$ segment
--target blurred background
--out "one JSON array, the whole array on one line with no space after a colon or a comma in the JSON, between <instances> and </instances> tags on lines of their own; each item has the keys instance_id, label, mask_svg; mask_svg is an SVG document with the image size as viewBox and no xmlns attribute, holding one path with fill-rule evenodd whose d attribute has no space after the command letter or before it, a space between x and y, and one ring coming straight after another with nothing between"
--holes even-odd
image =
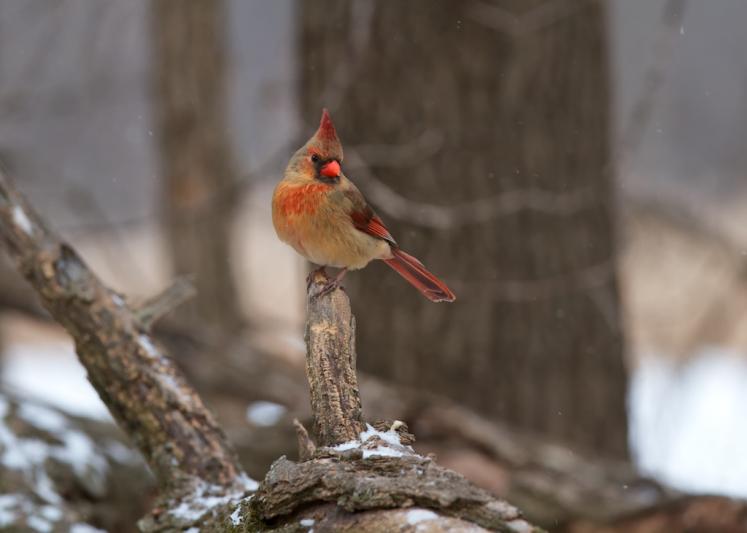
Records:
<instances>
[{"instance_id":1,"label":"blurred background","mask_svg":"<svg viewBox=\"0 0 747 533\"><path fill-rule=\"evenodd\" d=\"M105 281L133 302L145 300L181 275L191 275L199 294L160 324L158 334L219 418L251 474L259 478L278 455L296 456L292 417L308 420L303 334L306 263L274 236L269 199L291 153L315 131L322 107L329 108L345 148L344 172L359 186L400 243L446 280L459 297L453 305L433 305L380 264L345 277L356 315L364 414L369 419L404 419L419 439L416 448L512 501L548 527L654 504L662 494L689 493L747 498L746 416L747 394L747 97L747 4L738 0L625 0L335 1L252 0L116 2L0 0L0 158L22 190L55 230L71 242ZM105 433L111 418L85 378L66 333L49 320L12 266L0 256L0 381L11 410L0 409L11 429L38 422L23 405L42 401ZM93 489L78 467L73 489L40 490L39 469L27 455L24 470L4 461L34 497L5 511L54 506L61 493L100 510L113 492ZM120 508L100 516L87 508L91 522L112 531L129 530ZM142 469L113 432L107 456ZM0 448L21 450L29 435L0 439ZM0 483L0 492L22 491Z\"/></svg>"}]
</instances>

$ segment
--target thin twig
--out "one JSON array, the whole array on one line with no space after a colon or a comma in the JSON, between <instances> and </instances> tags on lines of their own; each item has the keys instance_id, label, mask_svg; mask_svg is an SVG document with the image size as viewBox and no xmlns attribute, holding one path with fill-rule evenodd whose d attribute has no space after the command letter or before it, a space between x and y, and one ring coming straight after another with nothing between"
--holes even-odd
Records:
<instances>
[{"instance_id":1,"label":"thin twig","mask_svg":"<svg viewBox=\"0 0 747 533\"><path fill-rule=\"evenodd\" d=\"M636 99L622 132L618 151L614 159L623 175L627 172L639 148L650 123L656 98L664 82L674 49L674 42L683 23L687 4L685 0L668 0L664 6L660 17L659 28L652 53L652 60L645 74L641 91Z\"/></svg>"},{"instance_id":2,"label":"thin twig","mask_svg":"<svg viewBox=\"0 0 747 533\"><path fill-rule=\"evenodd\" d=\"M154 324L177 307L192 298L196 294L196 290L192 281L191 277L180 277L160 293L147 300L137 307L134 312L144 330L150 331Z\"/></svg>"},{"instance_id":3,"label":"thin twig","mask_svg":"<svg viewBox=\"0 0 747 533\"><path fill-rule=\"evenodd\" d=\"M568 192L553 192L536 189L526 189L510 191L469 202L447 205L438 205L414 201L404 197L376 177L355 150L347 150L353 162L353 167L363 179L366 194L379 211L398 220L436 229L447 229L465 225L484 223L499 217L506 216L525 210L532 210L560 216L568 216L587 208L598 200L594 190L591 186Z\"/></svg>"},{"instance_id":4,"label":"thin twig","mask_svg":"<svg viewBox=\"0 0 747 533\"><path fill-rule=\"evenodd\" d=\"M483 2L475 2L467 11L468 15L473 21L501 32L514 39L526 37L550 27L573 14L586 3L594 0L581 1L577 0L554 0L544 2L533 8L521 13L514 12L495 3Z\"/></svg>"},{"instance_id":5,"label":"thin twig","mask_svg":"<svg viewBox=\"0 0 747 533\"><path fill-rule=\"evenodd\" d=\"M306 429L297 418L293 420L293 424L296 430L299 452L299 461L306 461L311 460L315 452L316 448Z\"/></svg>"}]
</instances>

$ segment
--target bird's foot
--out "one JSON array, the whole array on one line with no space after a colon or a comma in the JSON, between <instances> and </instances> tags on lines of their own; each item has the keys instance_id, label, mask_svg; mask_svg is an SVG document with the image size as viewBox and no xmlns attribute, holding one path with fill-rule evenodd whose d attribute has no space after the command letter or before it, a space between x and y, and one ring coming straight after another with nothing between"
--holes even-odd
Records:
<instances>
[{"instance_id":1,"label":"bird's foot","mask_svg":"<svg viewBox=\"0 0 747 533\"><path fill-rule=\"evenodd\" d=\"M306 285L307 293L313 283L314 278L317 273L322 273L326 278L327 276L326 271L324 266L322 266L312 271L307 275L306 280Z\"/></svg>"},{"instance_id":2,"label":"bird's foot","mask_svg":"<svg viewBox=\"0 0 747 533\"><path fill-rule=\"evenodd\" d=\"M347 268L343 268L336 276L323 285L319 291L312 298L317 298L327 294L338 288L341 288L341 282L347 271Z\"/></svg>"}]
</instances>

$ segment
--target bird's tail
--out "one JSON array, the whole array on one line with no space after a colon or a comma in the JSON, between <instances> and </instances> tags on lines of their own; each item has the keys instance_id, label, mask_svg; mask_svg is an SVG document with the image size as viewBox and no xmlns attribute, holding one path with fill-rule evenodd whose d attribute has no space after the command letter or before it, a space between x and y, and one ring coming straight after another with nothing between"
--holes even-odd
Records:
<instances>
[{"instance_id":1,"label":"bird's tail","mask_svg":"<svg viewBox=\"0 0 747 533\"><path fill-rule=\"evenodd\" d=\"M455 295L444 283L426 269L422 263L414 257L397 248L392 247L393 258L385 260L387 264L421 292L425 297L434 302L440 302L442 301L451 302L455 300Z\"/></svg>"}]
</instances>

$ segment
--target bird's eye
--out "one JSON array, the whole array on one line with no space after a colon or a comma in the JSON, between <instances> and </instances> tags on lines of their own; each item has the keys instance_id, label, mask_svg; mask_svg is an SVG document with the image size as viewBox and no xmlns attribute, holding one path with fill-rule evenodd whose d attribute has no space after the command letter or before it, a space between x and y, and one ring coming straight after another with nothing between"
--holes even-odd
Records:
<instances>
[{"instance_id":1,"label":"bird's eye","mask_svg":"<svg viewBox=\"0 0 747 533\"><path fill-rule=\"evenodd\" d=\"M312 154L311 156L311 160L314 164L315 163L319 161L320 161L320 156L317 154Z\"/></svg>"}]
</instances>

